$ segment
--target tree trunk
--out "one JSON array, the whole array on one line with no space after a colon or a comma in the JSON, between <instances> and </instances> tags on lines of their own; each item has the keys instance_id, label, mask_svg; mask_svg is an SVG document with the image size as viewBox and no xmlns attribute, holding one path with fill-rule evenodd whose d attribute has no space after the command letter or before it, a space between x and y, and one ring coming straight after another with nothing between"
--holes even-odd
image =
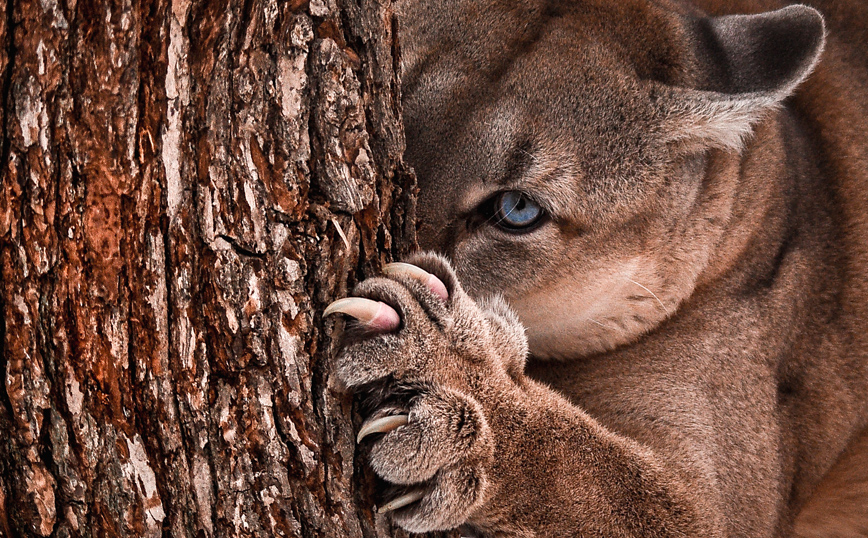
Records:
<instances>
[{"instance_id":1,"label":"tree trunk","mask_svg":"<svg viewBox=\"0 0 868 538\"><path fill-rule=\"evenodd\" d=\"M23 536L302 536L369 537L390 535L386 519L374 515L364 464L354 461L352 402L330 378L335 322L321 319L322 308L361 277L413 247L414 178L403 166L394 21L388 0L39 0L7 0L0 22L0 71L2 139L0 158L0 308L3 312L0 403L0 537Z\"/></svg>"}]
</instances>

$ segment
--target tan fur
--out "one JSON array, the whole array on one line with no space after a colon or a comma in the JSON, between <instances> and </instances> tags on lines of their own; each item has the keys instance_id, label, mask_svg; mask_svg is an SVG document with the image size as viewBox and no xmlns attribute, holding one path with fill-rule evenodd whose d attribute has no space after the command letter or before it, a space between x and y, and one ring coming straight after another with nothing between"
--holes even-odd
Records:
<instances>
[{"instance_id":1,"label":"tan fur","mask_svg":"<svg viewBox=\"0 0 868 538\"><path fill-rule=\"evenodd\" d=\"M455 528L490 536L647 536L774 537L865 536L868 531L868 114L868 4L854 0L812 2L816 10L769 1L565 0L398 0L408 155L420 179L419 213L421 246L446 256L420 255L410 261L447 283L446 302L410 276L365 280L354 294L388 303L399 312L403 326L388 334L373 334L351 325L339 364L339 378L359 395L367 415L408 414L408 423L360 445L385 484L384 502L414 491L413 502L394 511L395 522L414 532ZM505 190L526 193L549 215L537 226L521 232L505 230L489 210L494 197Z\"/></svg>"},{"instance_id":2,"label":"tan fur","mask_svg":"<svg viewBox=\"0 0 868 538\"><path fill-rule=\"evenodd\" d=\"M868 430L849 446L845 453L823 479L797 517L794 535L801 538L854 538L868 536L868 477Z\"/></svg>"}]
</instances>

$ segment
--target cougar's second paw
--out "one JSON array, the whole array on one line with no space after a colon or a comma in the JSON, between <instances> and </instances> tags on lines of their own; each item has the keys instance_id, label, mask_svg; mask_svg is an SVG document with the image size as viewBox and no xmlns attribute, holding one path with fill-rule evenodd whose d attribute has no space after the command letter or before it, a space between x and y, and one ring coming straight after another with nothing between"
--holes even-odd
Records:
<instances>
[{"instance_id":1,"label":"cougar's second paw","mask_svg":"<svg viewBox=\"0 0 868 538\"><path fill-rule=\"evenodd\" d=\"M494 387L507 383L515 370L522 370L526 349L522 327L502 302L492 301L481 307L463 292L448 262L436 255L419 255L409 264L390 264L384 268L384 276L363 281L354 291L354 297L334 302L325 313L341 312L354 318L347 325L337 371L343 383L360 394L366 419L359 432L357 440L376 474L389 484L379 511L394 511L394 521L413 533L449 529L461 525L484 499L489 479L486 471L493 456L494 439L487 421L484 402L498 400Z\"/></svg>"},{"instance_id":2,"label":"cougar's second paw","mask_svg":"<svg viewBox=\"0 0 868 538\"><path fill-rule=\"evenodd\" d=\"M463 523L481 500L487 485L486 466L492 454L492 438L483 412L478 402L464 394L442 386L416 386L405 408L393 404L379 408L363 425L358 436L360 447L374 471L388 485L383 492L378 512L393 512L393 520L411 533L450 529Z\"/></svg>"}]
</instances>

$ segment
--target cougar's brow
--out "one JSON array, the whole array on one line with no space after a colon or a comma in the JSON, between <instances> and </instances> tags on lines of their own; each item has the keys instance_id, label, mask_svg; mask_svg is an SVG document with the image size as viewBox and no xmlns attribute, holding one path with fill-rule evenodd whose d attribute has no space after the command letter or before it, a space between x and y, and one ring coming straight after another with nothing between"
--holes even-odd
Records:
<instances>
[{"instance_id":1,"label":"cougar's brow","mask_svg":"<svg viewBox=\"0 0 868 538\"><path fill-rule=\"evenodd\" d=\"M496 180L497 184L505 186L512 186L518 184L528 173L535 160L533 142L528 138L524 137L516 141L510 150L506 152L504 169Z\"/></svg>"}]
</instances>

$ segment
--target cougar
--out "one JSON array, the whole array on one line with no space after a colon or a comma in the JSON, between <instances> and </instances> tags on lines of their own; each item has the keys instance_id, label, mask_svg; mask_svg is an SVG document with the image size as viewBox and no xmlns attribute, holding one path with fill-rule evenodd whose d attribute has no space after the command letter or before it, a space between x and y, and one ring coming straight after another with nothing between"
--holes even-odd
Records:
<instances>
[{"instance_id":1,"label":"cougar","mask_svg":"<svg viewBox=\"0 0 868 538\"><path fill-rule=\"evenodd\" d=\"M358 437L360 454L380 480L380 510L410 533L455 529L477 536L690 537L868 537L868 63L868 3L855 0L817 1L810 6L768 1L564 0L397 0L407 152L419 178L419 255L385 268L325 311L348 315L335 376L357 396L364 419Z\"/></svg>"}]
</instances>

